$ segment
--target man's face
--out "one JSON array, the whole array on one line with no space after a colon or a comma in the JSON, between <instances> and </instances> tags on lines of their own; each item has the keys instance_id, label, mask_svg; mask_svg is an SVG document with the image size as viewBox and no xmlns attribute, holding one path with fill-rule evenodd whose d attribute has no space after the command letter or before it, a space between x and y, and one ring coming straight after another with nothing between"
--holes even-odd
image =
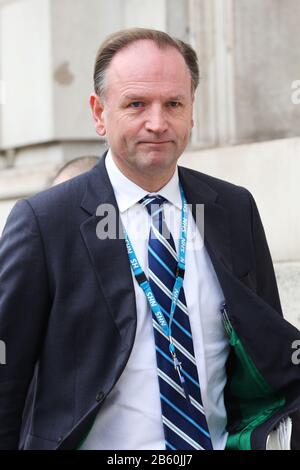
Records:
<instances>
[{"instance_id":1,"label":"man's face","mask_svg":"<svg viewBox=\"0 0 300 470\"><path fill-rule=\"evenodd\" d=\"M92 94L91 103L98 134L106 135L114 160L123 173L130 177L147 176L152 177L156 175L169 173L171 177L175 169L177 160L184 150L188 142L193 123L192 118L192 110L193 98L191 90L191 77L187 66L181 54L174 48L170 47L160 50L152 40L140 40L119 51L114 57L107 71L105 92L103 99Z\"/></svg>"}]
</instances>

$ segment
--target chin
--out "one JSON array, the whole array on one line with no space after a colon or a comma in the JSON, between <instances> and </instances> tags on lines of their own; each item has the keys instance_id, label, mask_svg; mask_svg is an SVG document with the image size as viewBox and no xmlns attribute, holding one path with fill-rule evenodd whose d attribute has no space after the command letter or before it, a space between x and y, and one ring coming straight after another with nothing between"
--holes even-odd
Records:
<instances>
[{"instance_id":1,"label":"chin","mask_svg":"<svg viewBox=\"0 0 300 470\"><path fill-rule=\"evenodd\" d=\"M165 168L172 167L176 164L178 158L173 155L165 155L160 152L155 151L157 152L151 152L146 155L143 155L143 158L140 160L143 161L143 166L146 168L161 169Z\"/></svg>"}]
</instances>

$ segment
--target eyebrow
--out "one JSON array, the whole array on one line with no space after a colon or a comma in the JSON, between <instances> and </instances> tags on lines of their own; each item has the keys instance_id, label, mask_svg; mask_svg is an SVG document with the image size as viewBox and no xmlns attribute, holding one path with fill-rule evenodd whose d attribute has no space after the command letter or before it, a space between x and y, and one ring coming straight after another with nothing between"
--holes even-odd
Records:
<instances>
[{"instance_id":1,"label":"eyebrow","mask_svg":"<svg viewBox=\"0 0 300 470\"><path fill-rule=\"evenodd\" d=\"M138 95L130 94L128 95L124 95L123 99L125 100L132 101L139 101L143 100L148 99L148 97L144 95ZM187 98L182 95L178 95L174 96L171 96L166 100L171 101L182 101L186 99Z\"/></svg>"}]
</instances>

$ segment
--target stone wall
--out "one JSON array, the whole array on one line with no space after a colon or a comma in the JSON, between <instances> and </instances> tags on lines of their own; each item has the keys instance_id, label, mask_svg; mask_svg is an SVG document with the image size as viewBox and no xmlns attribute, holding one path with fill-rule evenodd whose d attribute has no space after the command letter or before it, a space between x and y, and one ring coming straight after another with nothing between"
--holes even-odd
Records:
<instances>
[{"instance_id":1,"label":"stone wall","mask_svg":"<svg viewBox=\"0 0 300 470\"><path fill-rule=\"evenodd\" d=\"M284 317L291 323L300 329L300 307L299 309L300 301L300 263L283 263L275 263L275 271L277 279L279 291L282 307L284 313Z\"/></svg>"},{"instance_id":2,"label":"stone wall","mask_svg":"<svg viewBox=\"0 0 300 470\"><path fill-rule=\"evenodd\" d=\"M121 28L137 26L161 29L190 42L198 52L202 80L195 101L195 126L189 148L181 160L182 164L247 187L254 195L263 220L272 255L278 269L279 280L288 311L297 320L299 283L300 239L300 219L298 205L300 190L298 179L300 172L300 53L298 37L300 18L300 0L129 0L0 0L0 234L9 211L16 200L44 189L58 168L72 158L87 154L101 154L105 144L96 136L88 104L89 95L93 88L92 73L96 50L106 35Z\"/></svg>"}]
</instances>

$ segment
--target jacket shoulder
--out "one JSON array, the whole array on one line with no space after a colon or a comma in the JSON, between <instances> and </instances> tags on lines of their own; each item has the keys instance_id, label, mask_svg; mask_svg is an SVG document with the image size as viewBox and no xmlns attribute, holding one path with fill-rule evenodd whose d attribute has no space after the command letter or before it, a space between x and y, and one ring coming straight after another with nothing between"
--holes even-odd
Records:
<instances>
[{"instance_id":1,"label":"jacket shoulder","mask_svg":"<svg viewBox=\"0 0 300 470\"><path fill-rule=\"evenodd\" d=\"M186 180L188 180L190 184L196 187L201 186L205 192L205 190L209 190L215 193L219 201L224 203L233 201L237 202L237 197L241 198L239 203L246 202L249 204L249 198L252 198L250 191L244 187L232 183L204 173L188 168L179 166L179 171Z\"/></svg>"},{"instance_id":2,"label":"jacket shoulder","mask_svg":"<svg viewBox=\"0 0 300 470\"><path fill-rule=\"evenodd\" d=\"M83 197L88 179L88 175L91 170L52 187L46 189L36 194L26 198L27 203L31 206L34 211L46 210L48 211L67 208L66 210L79 205Z\"/></svg>"}]
</instances>

